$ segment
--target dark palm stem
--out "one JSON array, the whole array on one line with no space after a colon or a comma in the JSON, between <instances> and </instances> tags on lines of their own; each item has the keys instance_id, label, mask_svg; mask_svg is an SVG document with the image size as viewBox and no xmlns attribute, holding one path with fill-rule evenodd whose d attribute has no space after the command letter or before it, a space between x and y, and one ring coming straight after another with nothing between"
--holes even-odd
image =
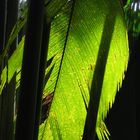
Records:
<instances>
[{"instance_id":1,"label":"dark palm stem","mask_svg":"<svg viewBox=\"0 0 140 140\"><path fill-rule=\"evenodd\" d=\"M11 140L13 139L14 125L13 121L14 107L14 96L16 85L16 78L15 74L9 84L8 77L8 56L6 56L6 57L3 61L3 67L6 66L7 68L7 81L3 90L2 93L1 112L2 116L1 117L1 135L0 133L1 138L0 139L7 140ZM4 37L6 42L7 42L9 37L10 33L11 32L13 27L16 22L17 18L18 6L18 0L8 0L7 3L6 21L5 33L5 37ZM11 50L12 50L10 54L12 54L12 53L16 47L16 39L10 47L9 45L10 49ZM5 48L4 46L3 48Z\"/></svg>"},{"instance_id":2,"label":"dark palm stem","mask_svg":"<svg viewBox=\"0 0 140 140\"><path fill-rule=\"evenodd\" d=\"M5 45L5 39L6 25L6 19L7 15L6 17L7 13L7 0L1 0L0 3L0 43L1 45L0 50L0 54L1 54Z\"/></svg>"},{"instance_id":3,"label":"dark palm stem","mask_svg":"<svg viewBox=\"0 0 140 140\"><path fill-rule=\"evenodd\" d=\"M6 20L7 6L7 0L1 0L0 3L0 55L1 55L5 45L5 36L6 24ZM2 95L1 94L3 93L0 93L0 124L2 124L2 118L3 114L2 109L3 111L2 106L3 106L2 103ZM1 75L3 68L3 60L1 64L0 62L0 75ZM2 129L4 128L0 127L0 139L2 139ZM0 85L1 83L1 78L0 80Z\"/></svg>"},{"instance_id":4,"label":"dark palm stem","mask_svg":"<svg viewBox=\"0 0 140 140\"><path fill-rule=\"evenodd\" d=\"M2 53L3 49L5 45L5 36L6 24L6 20L7 6L7 0L1 0L0 3L0 56ZM0 92L0 123L1 125L2 113L2 97ZM4 62L0 63L0 76L3 68L3 63ZM0 139L1 137L2 129L0 126ZM0 78L0 82L1 84L1 80Z\"/></svg>"},{"instance_id":5,"label":"dark palm stem","mask_svg":"<svg viewBox=\"0 0 140 140\"><path fill-rule=\"evenodd\" d=\"M109 16L106 16L105 22L104 26L101 40L98 53L96 64L94 72L94 76L93 76L91 88L90 93L90 98L88 106L87 115L85 123L85 126L83 136L83 140L95 140L97 139L96 130L96 125L98 112L100 101L100 100L102 89L103 82L105 71L108 55L110 47L110 41L111 43L112 35L114 30L115 20L116 16L115 16L112 18L106 18ZM110 30L108 30L108 25L110 25ZM106 46L106 48L104 51L104 46ZM111 11L107 13L110 14ZM111 22L112 20L112 24L110 24ZM111 9L110 7L109 9Z\"/></svg>"},{"instance_id":6,"label":"dark palm stem","mask_svg":"<svg viewBox=\"0 0 140 140\"><path fill-rule=\"evenodd\" d=\"M30 0L29 3L29 10L27 22L27 30L25 38L25 42L23 60L21 78L21 85L19 103L19 107L17 117L16 129L15 138L17 140L33 140L34 136L34 125L35 121L36 105L37 92L38 88L39 69L41 46L42 36L44 8L44 1L42 0Z\"/></svg>"},{"instance_id":7,"label":"dark palm stem","mask_svg":"<svg viewBox=\"0 0 140 140\"><path fill-rule=\"evenodd\" d=\"M40 61L39 76L38 88L37 97L36 112L35 124L34 133L34 140L37 140L38 136L38 130L40 122L41 107L42 101L42 97L44 86L45 74L46 64L47 58L48 48L49 42L50 28L51 24L46 22L44 19L43 34L42 41L41 52Z\"/></svg>"}]
</instances>

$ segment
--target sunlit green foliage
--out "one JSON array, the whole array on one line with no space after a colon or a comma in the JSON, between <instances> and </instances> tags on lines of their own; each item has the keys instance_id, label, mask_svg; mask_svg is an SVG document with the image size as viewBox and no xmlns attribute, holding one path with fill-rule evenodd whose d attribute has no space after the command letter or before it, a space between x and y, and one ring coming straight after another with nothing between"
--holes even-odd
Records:
<instances>
[{"instance_id":1,"label":"sunlit green foliage","mask_svg":"<svg viewBox=\"0 0 140 140\"><path fill-rule=\"evenodd\" d=\"M54 96L49 115L43 124L40 124L39 139L57 140L61 139L66 140L81 140L83 134L87 112L87 108L91 97L94 98L94 104L97 111L96 132L98 136L99 140L109 139L109 133L105 125L104 120L115 99L116 93L122 84L122 82L127 65L129 56L127 33L122 9L119 2L116 0L112 1L104 0L76 0L75 1L60 0L46 2L45 6L46 8L46 16L47 21L51 22L51 30L49 44L48 59L53 58L52 62L46 70L46 74L53 68L50 76L44 88L44 96L54 92ZM16 50L10 58L8 62L9 67L8 71L8 83L16 71L20 72L21 68L24 42L24 37L23 37ZM19 20L14 28L4 53L0 57L0 62L8 52L8 48L11 42L12 42L26 22L27 14L27 7L26 7L21 18ZM6 66L2 73L1 78L2 81L0 87L1 92L6 82L7 71ZM18 72L17 79L17 88L19 85L20 75Z\"/></svg>"}]
</instances>

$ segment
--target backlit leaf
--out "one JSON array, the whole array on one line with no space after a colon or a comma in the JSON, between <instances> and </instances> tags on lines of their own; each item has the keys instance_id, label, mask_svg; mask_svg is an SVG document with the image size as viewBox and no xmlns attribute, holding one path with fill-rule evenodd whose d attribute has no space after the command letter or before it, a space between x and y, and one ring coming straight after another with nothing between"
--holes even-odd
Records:
<instances>
[{"instance_id":1,"label":"backlit leaf","mask_svg":"<svg viewBox=\"0 0 140 140\"><path fill-rule=\"evenodd\" d=\"M103 121L105 118L115 99L116 92L120 88L128 62L129 53L126 30L123 13L120 4L117 0L112 1L104 0L97 1L95 0L75 0L75 3L71 0L63 8L58 15L54 18L51 29L51 34L49 48L49 56L53 55L57 55L57 60L55 63L55 67L49 80L46 86L46 91L54 92L54 97L48 118L40 127L39 139L60 140L58 139L67 140L78 140L82 139L89 101L93 101L93 110L97 113L96 130L99 140L105 139L109 139L108 137L109 133ZM92 126L92 121L90 125Z\"/></svg>"}]
</instances>

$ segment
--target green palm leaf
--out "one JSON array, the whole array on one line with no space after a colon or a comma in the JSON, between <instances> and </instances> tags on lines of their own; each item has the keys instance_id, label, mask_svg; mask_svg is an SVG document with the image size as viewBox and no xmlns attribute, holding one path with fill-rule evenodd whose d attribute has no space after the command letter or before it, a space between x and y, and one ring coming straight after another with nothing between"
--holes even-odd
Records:
<instances>
[{"instance_id":1,"label":"green palm leaf","mask_svg":"<svg viewBox=\"0 0 140 140\"><path fill-rule=\"evenodd\" d=\"M58 140L56 139L77 140L82 139L83 133L89 130L91 130L95 122L96 128L96 132L100 140L108 138L109 133L104 123L104 120L115 99L116 91L120 88L128 62L129 53L127 41L127 37L123 14L120 4L117 0L113 1L103 0L98 1L94 0L76 0L74 1L60 0L52 1L46 1L46 16L48 21L52 22L48 56L48 60L53 57L53 61L46 71L46 75L53 66L53 69L50 78L49 78L44 90L44 97L50 93L54 93L54 96L49 115L46 121L40 126L39 139ZM8 82L10 81L15 72L21 68L22 57L24 42L24 38L23 38L17 49L8 61ZM25 8L24 16L24 20L19 20L16 27L14 28L8 43L4 52L0 57L0 63L8 51L8 47L15 38L20 30L25 24L27 15L26 14L27 8ZM6 83L7 69L5 68L2 73L1 78L0 92ZM89 127L88 124L92 124ZM92 115L93 112L95 116Z\"/></svg>"},{"instance_id":2,"label":"green palm leaf","mask_svg":"<svg viewBox=\"0 0 140 140\"><path fill-rule=\"evenodd\" d=\"M96 132L100 140L107 138L108 140L108 131L103 121L105 118L110 107L111 108L114 101L117 90L121 86L125 71L127 66L129 53L127 41L127 37L123 14L122 10L118 1L114 1L102 0L98 1L94 0L76 0L75 2L71 1L68 2L54 19L52 23L49 50L49 57L52 57L55 53L55 65L50 78L45 88L47 94L54 92L54 96L49 115L47 120L40 127L39 139L50 139L58 140L56 139L76 140L81 139L84 131L85 120L87 123L91 117L93 110L96 118L93 117L93 123L90 121L91 130L95 120L96 126ZM89 106L88 113L91 113L86 119L88 104Z\"/></svg>"}]
</instances>

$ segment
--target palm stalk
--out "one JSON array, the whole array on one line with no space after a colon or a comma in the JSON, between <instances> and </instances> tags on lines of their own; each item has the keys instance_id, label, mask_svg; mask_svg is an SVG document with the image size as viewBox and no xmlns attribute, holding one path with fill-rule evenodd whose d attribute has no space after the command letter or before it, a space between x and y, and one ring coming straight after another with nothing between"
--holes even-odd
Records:
<instances>
[{"instance_id":1,"label":"palm stalk","mask_svg":"<svg viewBox=\"0 0 140 140\"><path fill-rule=\"evenodd\" d=\"M1 30L0 35L0 42L1 46L0 48L0 52L1 54L5 45L5 38L6 26L6 22L7 8L7 0L1 0L0 3L0 19L1 17L0 26L0 32Z\"/></svg>"},{"instance_id":2,"label":"palm stalk","mask_svg":"<svg viewBox=\"0 0 140 140\"><path fill-rule=\"evenodd\" d=\"M27 30L25 36L25 44L24 49L23 60L21 76L20 99L19 97L19 107L17 117L16 130L15 135L15 139L18 140L20 139L33 140L34 136L35 112L36 114L36 101L38 86L39 72L39 68L41 47L42 35L43 23L44 1L42 0L30 0L28 4L29 4L29 9L27 23Z\"/></svg>"},{"instance_id":3,"label":"palm stalk","mask_svg":"<svg viewBox=\"0 0 140 140\"><path fill-rule=\"evenodd\" d=\"M3 49L5 45L5 35L6 23L6 19L7 5L7 0L1 0L0 3L0 19L1 17L0 24L0 45L1 43L0 50L0 54L2 54ZM2 112L2 97L0 94L0 122L1 124ZM0 64L0 75L1 73L3 68L3 64L1 62ZM1 137L1 132L2 128L0 126L0 135ZM0 82L1 84L1 80L0 78Z\"/></svg>"},{"instance_id":4,"label":"palm stalk","mask_svg":"<svg viewBox=\"0 0 140 140\"><path fill-rule=\"evenodd\" d=\"M0 139L6 140L10 139L12 140L13 138L14 125L13 124L13 118L14 100L14 96L16 80L15 77L16 79L15 75L12 79L10 83L8 83L8 72L7 74L7 80L4 88L1 95L0 100L0 122L1 126L0 131ZM2 20L1 21L0 25L1 35L0 42L2 45L0 49L1 53L2 53L5 48L5 44L9 37L9 35L17 19L17 14L18 2L17 0L7 1L1 1L1 14L0 16ZM8 63L7 65L8 59L7 61L8 57L7 55L2 61L1 67L1 71L3 70L4 66L6 66L8 70ZM12 44L12 47L16 47L16 42ZM9 46L10 47L11 49L11 46Z\"/></svg>"},{"instance_id":5,"label":"palm stalk","mask_svg":"<svg viewBox=\"0 0 140 140\"><path fill-rule=\"evenodd\" d=\"M104 27L101 42L99 48L98 56L97 58L94 75L92 81L92 83L90 93L90 99L87 111L87 115L85 125L83 137L83 140L95 140L97 139L96 130L96 126L98 114L98 111L100 103L101 95L102 91L103 81L104 78L106 65L109 51L110 47L110 43L111 41L114 28L115 22L114 22L116 17L114 16L112 21L113 21L110 27L110 31L108 33L107 33L108 27L110 20L106 18ZM106 48L104 51L104 46L106 46ZM106 36L106 33L108 34ZM106 40L106 42L103 41Z\"/></svg>"},{"instance_id":6,"label":"palm stalk","mask_svg":"<svg viewBox=\"0 0 140 140\"><path fill-rule=\"evenodd\" d=\"M5 112L6 112L5 117L6 115L5 119L4 123L5 122L4 126L5 126L5 131L4 135L5 137L4 139L10 140L14 139L14 121L13 123L14 117L14 102L16 86L16 71L14 75L12 78L9 83L8 82L6 89L7 87L7 94L6 92L3 101L5 98L6 102L5 101L6 105L4 105L4 108L7 104L7 108ZM14 26L17 21L18 13L18 0L8 0L7 3L7 16L6 33L6 42L8 41L10 34ZM16 48L17 46L17 38L15 38L14 42L8 47L10 48L9 50L7 58L8 59L12 54ZM7 63L7 67L8 69L8 65ZM7 75L8 76L8 72ZM8 77L6 78L8 79ZM4 127L2 128L4 129Z\"/></svg>"},{"instance_id":7,"label":"palm stalk","mask_svg":"<svg viewBox=\"0 0 140 140\"><path fill-rule=\"evenodd\" d=\"M37 140L38 138L38 127L40 123L41 108L42 100L42 95L44 87L45 74L46 64L47 58L48 48L49 42L50 28L51 24L49 22L48 24L46 20L44 20L43 33L42 39L41 52L40 60L39 75L38 86L37 99L36 110L35 127L34 132L35 132L34 136L34 140Z\"/></svg>"},{"instance_id":8,"label":"palm stalk","mask_svg":"<svg viewBox=\"0 0 140 140\"><path fill-rule=\"evenodd\" d=\"M2 54L3 48L4 50L5 42L5 38L6 24L6 20L7 6L7 0L1 0L0 3L0 20L1 18L0 23L0 45L1 43L0 50L0 54ZM2 99L2 95L0 95L0 124L2 124L3 110ZM3 67L3 60L1 64L0 62L0 75L2 73ZM1 126L0 128L0 139L2 139L2 135L3 137L2 132L3 128ZM0 78L0 82L1 84L1 80Z\"/></svg>"}]
</instances>

